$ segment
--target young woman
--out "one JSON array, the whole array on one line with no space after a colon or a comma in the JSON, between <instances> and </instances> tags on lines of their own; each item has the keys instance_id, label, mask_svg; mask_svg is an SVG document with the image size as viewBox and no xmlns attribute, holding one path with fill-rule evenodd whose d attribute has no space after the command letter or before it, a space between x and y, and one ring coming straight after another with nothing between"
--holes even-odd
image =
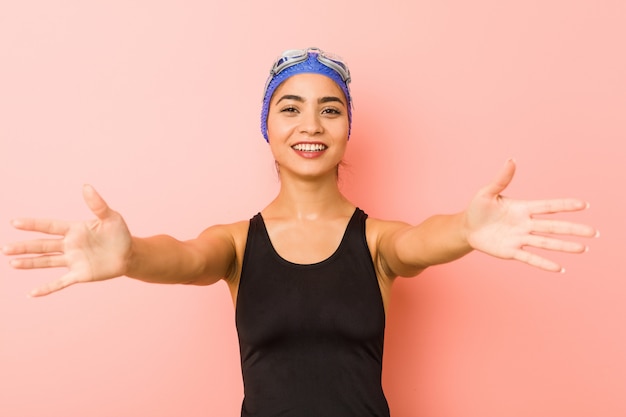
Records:
<instances>
[{"instance_id":1,"label":"young woman","mask_svg":"<svg viewBox=\"0 0 626 417\"><path fill-rule=\"evenodd\" d=\"M534 215L584 210L587 203L576 199L517 201L500 196L514 175L515 163L509 160L493 182L480 190L462 213L433 216L417 226L370 218L339 192L336 175L348 144L351 122L350 74L344 62L315 48L287 52L275 62L266 86L261 119L262 132L270 146L282 183L277 197L251 220L209 227L196 238L185 242L163 235L140 239L131 235L121 215L110 208L91 186L84 186L84 199L96 218L88 222L24 219L12 221L17 229L41 232L62 237L9 244L2 249L6 255L31 255L10 260L13 267L20 269L66 267L69 271L59 279L33 291L31 296L43 296L77 283L104 280L124 275L148 282L210 285L222 279L228 284L236 311L245 393L241 416L277 417L336 416L349 417L390 416L381 385L381 371L385 314L394 277L416 275L429 266L452 261L475 249L503 259L515 259L546 270L559 272L561 265L525 250L530 247L574 253L584 252L585 245L563 240L557 235L592 237L597 233L592 227L565 221L538 219Z\"/></svg>"}]
</instances>

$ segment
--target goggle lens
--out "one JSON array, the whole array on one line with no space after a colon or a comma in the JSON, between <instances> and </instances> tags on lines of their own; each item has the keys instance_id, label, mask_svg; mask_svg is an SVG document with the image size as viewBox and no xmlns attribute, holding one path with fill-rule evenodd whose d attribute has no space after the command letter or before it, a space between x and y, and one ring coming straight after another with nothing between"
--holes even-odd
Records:
<instances>
[{"instance_id":1,"label":"goggle lens","mask_svg":"<svg viewBox=\"0 0 626 417\"><path fill-rule=\"evenodd\" d=\"M270 72L273 77L285 69L292 66L305 61L311 52L316 54L319 62L338 72L346 83L350 83L350 74L347 65L343 62L341 58L335 55L327 54L317 48L307 48L309 49L295 50L288 50L283 53L279 59L277 59Z\"/></svg>"}]
</instances>

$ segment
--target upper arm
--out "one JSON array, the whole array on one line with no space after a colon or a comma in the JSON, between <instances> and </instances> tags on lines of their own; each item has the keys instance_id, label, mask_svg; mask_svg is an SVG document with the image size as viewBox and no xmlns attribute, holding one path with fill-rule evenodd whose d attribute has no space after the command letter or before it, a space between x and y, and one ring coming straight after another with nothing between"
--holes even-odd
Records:
<instances>
[{"instance_id":1,"label":"upper arm","mask_svg":"<svg viewBox=\"0 0 626 417\"><path fill-rule=\"evenodd\" d=\"M247 221L228 225L218 225L212 226L206 229L195 239L186 242L190 249L195 252L201 261L199 264L198 279L194 280L193 284L204 285L212 284L222 279L231 279L236 275L240 265L242 256L241 245L242 234L245 233L243 229L243 223L247 224Z\"/></svg>"},{"instance_id":2,"label":"upper arm","mask_svg":"<svg viewBox=\"0 0 626 417\"><path fill-rule=\"evenodd\" d=\"M394 276L403 276L408 277L417 275L429 266L450 262L463 256L473 250L467 240L464 228L465 217L463 211L457 214L432 216L416 226L412 226L399 222L380 222L377 244L378 255L380 262L388 273Z\"/></svg>"},{"instance_id":3,"label":"upper arm","mask_svg":"<svg viewBox=\"0 0 626 417\"><path fill-rule=\"evenodd\" d=\"M375 264L379 274L388 278L392 279L398 276L410 277L417 275L426 268L417 263L411 263L406 260L401 250L413 250L418 251L418 248L403 248L399 238L412 227L408 223L393 221L387 221L371 219L372 238L375 248L373 256Z\"/></svg>"}]
</instances>

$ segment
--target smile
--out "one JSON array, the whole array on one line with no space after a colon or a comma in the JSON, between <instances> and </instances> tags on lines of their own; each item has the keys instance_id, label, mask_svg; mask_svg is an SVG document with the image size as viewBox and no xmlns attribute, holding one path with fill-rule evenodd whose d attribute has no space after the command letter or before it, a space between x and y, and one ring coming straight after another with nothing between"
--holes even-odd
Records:
<instances>
[{"instance_id":1,"label":"smile","mask_svg":"<svg viewBox=\"0 0 626 417\"><path fill-rule=\"evenodd\" d=\"M326 145L319 143L301 143L294 145L291 147L295 150L303 152L318 152L323 151L328 148L327 147Z\"/></svg>"}]
</instances>

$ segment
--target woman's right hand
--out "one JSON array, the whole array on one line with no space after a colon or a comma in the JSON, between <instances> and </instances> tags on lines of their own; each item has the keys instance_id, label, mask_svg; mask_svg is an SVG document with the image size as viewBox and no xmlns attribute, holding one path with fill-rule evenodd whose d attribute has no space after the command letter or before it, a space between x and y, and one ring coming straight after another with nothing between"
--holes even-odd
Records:
<instances>
[{"instance_id":1,"label":"woman's right hand","mask_svg":"<svg viewBox=\"0 0 626 417\"><path fill-rule=\"evenodd\" d=\"M127 271L131 255L132 238L123 218L120 214L110 208L92 186L85 185L83 189L84 201L97 218L89 221L78 222L25 218L12 221L12 225L17 229L44 233L59 237L43 239L37 239L9 244L2 248L3 253L10 256L21 255L27 256L13 258L9 264L16 269L31 269L57 267L68 267L68 272L60 278L33 290L29 295L34 297L47 295L76 283L100 281L124 275Z\"/></svg>"}]
</instances>

